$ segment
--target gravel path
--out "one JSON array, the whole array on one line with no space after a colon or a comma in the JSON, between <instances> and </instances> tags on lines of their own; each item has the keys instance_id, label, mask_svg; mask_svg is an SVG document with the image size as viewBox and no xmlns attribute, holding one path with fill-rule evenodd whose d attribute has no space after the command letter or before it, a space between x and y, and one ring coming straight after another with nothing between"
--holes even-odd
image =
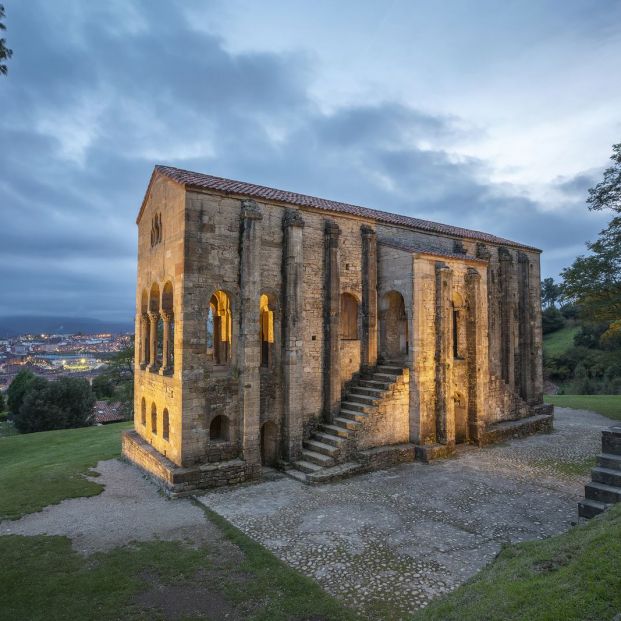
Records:
<instances>
[{"instance_id":1,"label":"gravel path","mask_svg":"<svg viewBox=\"0 0 621 621\"><path fill-rule=\"evenodd\" d=\"M93 480L104 485L104 491L98 496L65 500L59 504L47 507L39 512L27 515L16 521L0 521L0 534L39 535L62 535L71 538L74 549L84 554L109 550L136 541L148 541L156 539L170 541L182 541L196 546L208 541L211 546L226 547L227 556L236 555L242 558L238 548L226 542L216 527L207 520L201 508L187 499L171 501L161 494L156 486L140 474L137 469L123 462L114 459L99 462L95 470L101 475Z\"/></svg>"},{"instance_id":2,"label":"gravel path","mask_svg":"<svg viewBox=\"0 0 621 621\"><path fill-rule=\"evenodd\" d=\"M556 464L582 463L599 452L601 430L612 422L596 413L557 408L554 433L516 440L486 449L465 449L454 458L427 464L415 463L311 488L285 477L255 485L212 492L199 497L200 501L226 518L293 567L318 580L326 590L376 619L385 602L406 614L425 606L431 599L455 588L493 559L504 543L543 538L567 530L577 519L577 502L582 496L586 476L560 473Z\"/></svg>"}]
</instances>

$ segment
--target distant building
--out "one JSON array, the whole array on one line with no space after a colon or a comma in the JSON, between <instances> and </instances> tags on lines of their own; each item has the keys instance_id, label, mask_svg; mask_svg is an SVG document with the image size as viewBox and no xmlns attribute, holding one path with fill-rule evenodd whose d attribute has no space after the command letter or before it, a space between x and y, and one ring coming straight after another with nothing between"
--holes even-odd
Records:
<instances>
[{"instance_id":1,"label":"distant building","mask_svg":"<svg viewBox=\"0 0 621 621\"><path fill-rule=\"evenodd\" d=\"M96 401L94 408L95 424L105 424L123 421L125 417L123 413L123 404L119 402Z\"/></svg>"}]
</instances>

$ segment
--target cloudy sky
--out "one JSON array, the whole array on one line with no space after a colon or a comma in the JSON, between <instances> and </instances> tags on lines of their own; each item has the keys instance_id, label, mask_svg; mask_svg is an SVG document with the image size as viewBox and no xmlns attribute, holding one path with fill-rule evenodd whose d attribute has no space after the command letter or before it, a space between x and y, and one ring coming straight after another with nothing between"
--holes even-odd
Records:
<instances>
[{"instance_id":1,"label":"cloudy sky","mask_svg":"<svg viewBox=\"0 0 621 621\"><path fill-rule=\"evenodd\" d=\"M155 162L483 230L543 248L543 274L556 275L603 226L606 216L586 211L586 189L598 181L621 131L621 0L447 0L325 1L109 0L100 3L81 0L5 0L8 45L14 50L8 77L0 79L0 314L65 314L124 321L133 315L136 243L135 217Z\"/></svg>"}]
</instances>

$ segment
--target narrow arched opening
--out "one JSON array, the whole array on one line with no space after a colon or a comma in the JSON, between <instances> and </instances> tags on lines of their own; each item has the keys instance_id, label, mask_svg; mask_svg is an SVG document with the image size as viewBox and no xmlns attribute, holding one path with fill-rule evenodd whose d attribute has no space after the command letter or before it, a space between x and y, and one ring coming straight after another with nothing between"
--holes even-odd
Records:
<instances>
[{"instance_id":1,"label":"narrow arched opening","mask_svg":"<svg viewBox=\"0 0 621 621\"><path fill-rule=\"evenodd\" d=\"M162 420L162 436L164 440L168 441L170 432L169 417L169 413L166 407L163 411Z\"/></svg>"},{"instance_id":2,"label":"narrow arched opening","mask_svg":"<svg viewBox=\"0 0 621 621\"><path fill-rule=\"evenodd\" d=\"M222 365L226 364L231 360L232 342L232 323L230 297L225 291L218 290L211 296L207 313L206 326L206 341L207 355L215 364Z\"/></svg>"},{"instance_id":3,"label":"narrow arched opening","mask_svg":"<svg viewBox=\"0 0 621 621\"><path fill-rule=\"evenodd\" d=\"M387 361L396 361L403 362L407 356L409 351L409 338L408 321L403 296L398 291L390 291L382 296L380 308L380 349L382 357Z\"/></svg>"},{"instance_id":4,"label":"narrow arched opening","mask_svg":"<svg viewBox=\"0 0 621 621\"><path fill-rule=\"evenodd\" d=\"M153 435L157 435L157 408L155 403L152 403L151 410L151 432Z\"/></svg>"},{"instance_id":5,"label":"narrow arched opening","mask_svg":"<svg viewBox=\"0 0 621 621\"><path fill-rule=\"evenodd\" d=\"M279 457L278 446L278 427L273 421L266 421L261 428L261 436L260 440L262 465L267 466L273 466L277 465Z\"/></svg>"},{"instance_id":6,"label":"narrow arched opening","mask_svg":"<svg viewBox=\"0 0 621 621\"><path fill-rule=\"evenodd\" d=\"M141 424L146 427L146 402L144 396L141 401Z\"/></svg>"},{"instance_id":7,"label":"narrow arched opening","mask_svg":"<svg viewBox=\"0 0 621 621\"><path fill-rule=\"evenodd\" d=\"M261 351L261 366L265 368L269 367L272 363L274 336L274 313L270 306L269 297L265 294L260 295L260 329Z\"/></svg>"},{"instance_id":8,"label":"narrow arched opening","mask_svg":"<svg viewBox=\"0 0 621 621\"><path fill-rule=\"evenodd\" d=\"M228 441L229 437L229 419L224 415L217 415L211 421L209 429L209 437L211 441Z\"/></svg>"}]
</instances>

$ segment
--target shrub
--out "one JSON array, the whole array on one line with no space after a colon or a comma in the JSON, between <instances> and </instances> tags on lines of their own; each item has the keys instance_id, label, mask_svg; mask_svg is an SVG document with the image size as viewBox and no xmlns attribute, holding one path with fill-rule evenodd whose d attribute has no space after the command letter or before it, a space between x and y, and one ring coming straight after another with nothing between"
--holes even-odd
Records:
<instances>
[{"instance_id":1,"label":"shrub","mask_svg":"<svg viewBox=\"0 0 621 621\"><path fill-rule=\"evenodd\" d=\"M564 327L565 321L561 313L557 308L552 306L543 310L542 313L542 328L543 334L546 334L554 332Z\"/></svg>"},{"instance_id":2,"label":"shrub","mask_svg":"<svg viewBox=\"0 0 621 621\"><path fill-rule=\"evenodd\" d=\"M23 370L18 373L11 383L7 391L7 402L9 411L13 414L17 414L21 406L25 396L36 377L33 373L27 370Z\"/></svg>"},{"instance_id":3,"label":"shrub","mask_svg":"<svg viewBox=\"0 0 621 621\"><path fill-rule=\"evenodd\" d=\"M93 422L93 409L95 398L89 385L86 380L71 378L62 378L53 382L48 382L37 377L38 381L32 382L18 413L14 415L14 422L17 429L23 433L88 426Z\"/></svg>"}]
</instances>

